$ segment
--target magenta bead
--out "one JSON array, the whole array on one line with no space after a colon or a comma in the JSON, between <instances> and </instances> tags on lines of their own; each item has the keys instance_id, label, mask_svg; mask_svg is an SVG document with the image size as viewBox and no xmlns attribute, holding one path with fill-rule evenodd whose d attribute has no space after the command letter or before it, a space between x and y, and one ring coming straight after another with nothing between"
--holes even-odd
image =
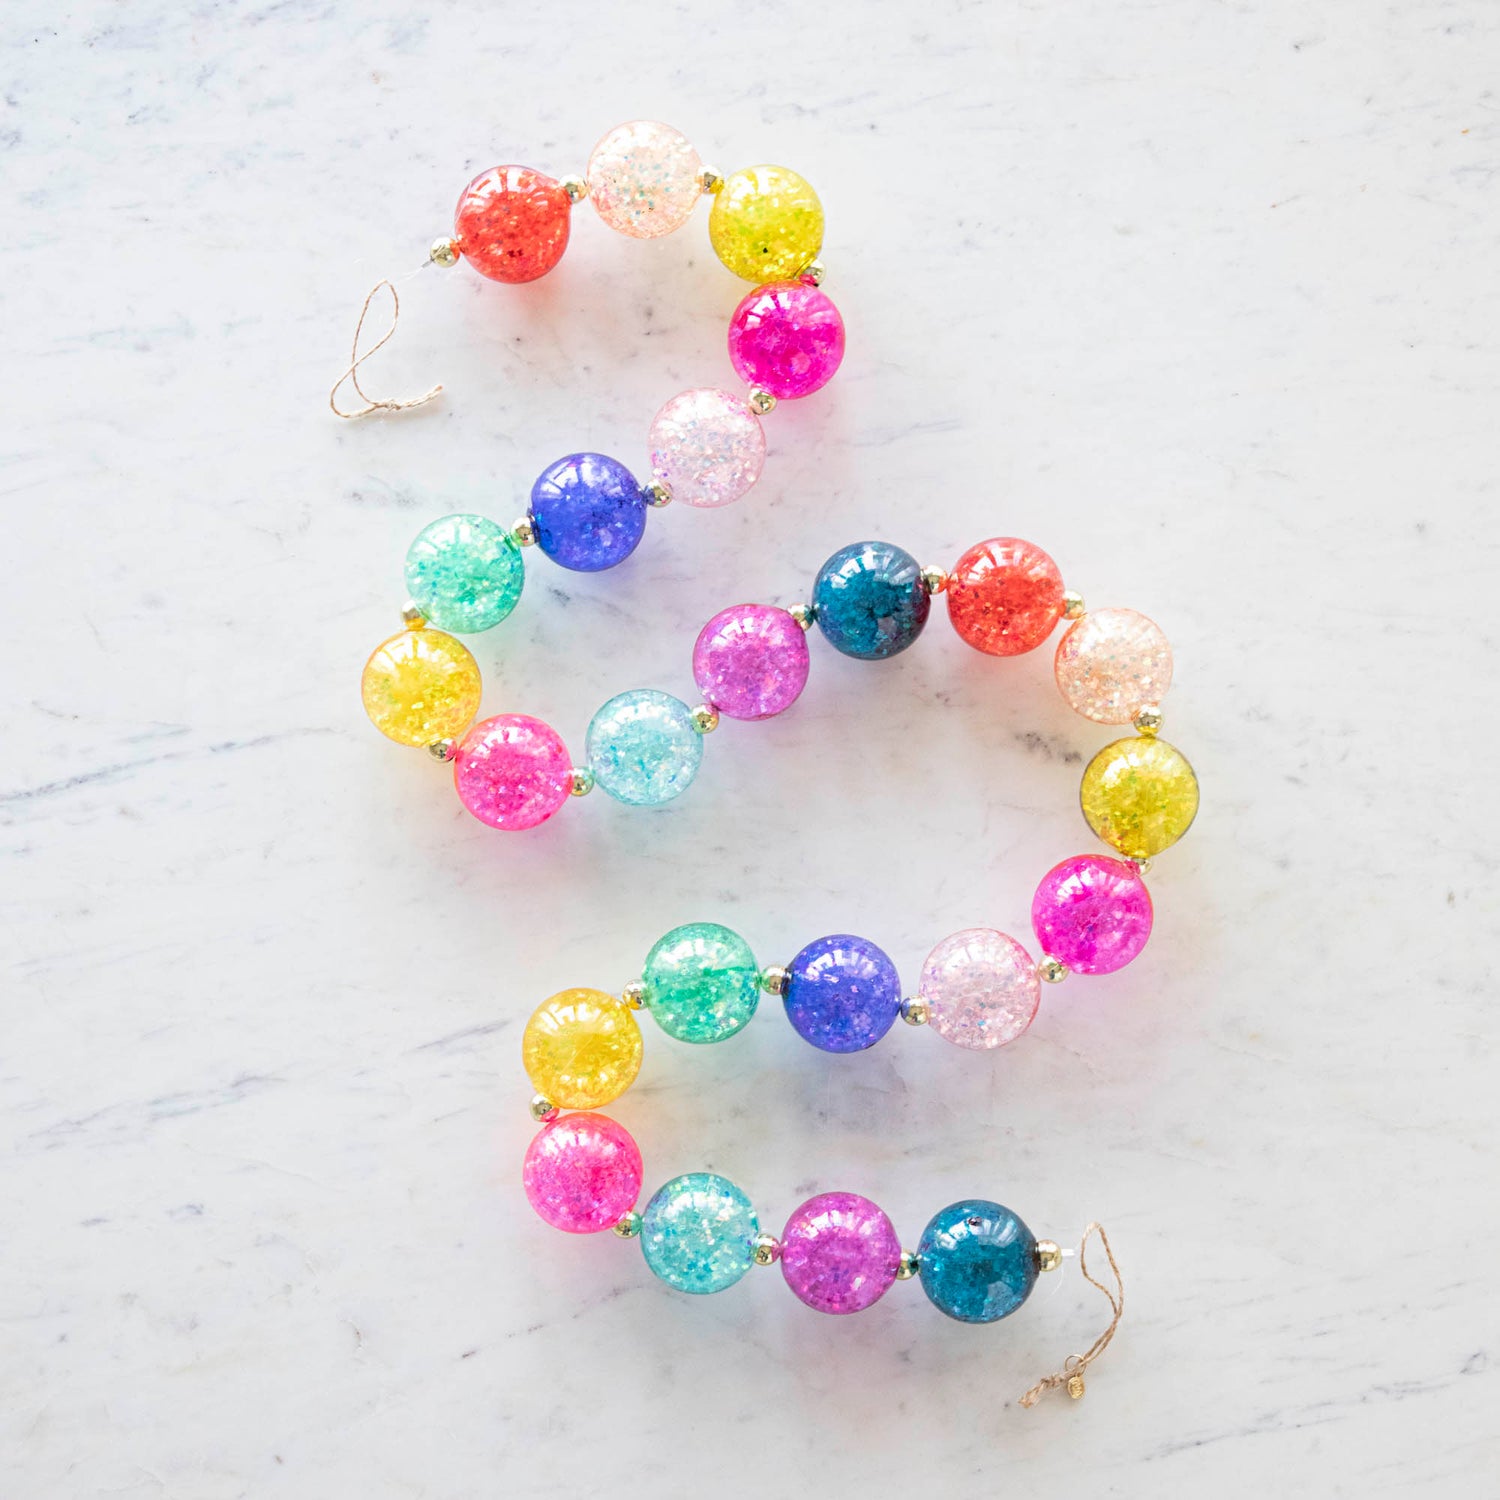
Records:
<instances>
[{"instance_id":1,"label":"magenta bead","mask_svg":"<svg viewBox=\"0 0 1500 1500\"><path fill-rule=\"evenodd\" d=\"M738 374L753 385L764 388L779 399L801 398L823 387L836 372L844 355L845 335L843 322L833 302L818 288L798 281L761 286L742 299L731 319L728 337L730 358Z\"/></svg>"},{"instance_id":2,"label":"magenta bead","mask_svg":"<svg viewBox=\"0 0 1500 1500\"><path fill-rule=\"evenodd\" d=\"M612 1227L638 1200L643 1178L643 1164L639 1149L627 1130L609 1117L588 1112L563 1115L543 1126L530 1144L523 1164L523 1184L528 1201L539 1216L552 1226L570 1233L595 1233Z\"/></svg>"},{"instance_id":3,"label":"magenta bead","mask_svg":"<svg viewBox=\"0 0 1500 1500\"><path fill-rule=\"evenodd\" d=\"M1032 926L1043 951L1079 974L1107 974L1124 967L1142 951L1153 927L1152 901L1137 869L1128 862L1098 855L1082 855L1065 860L1049 871L1038 886L1032 905Z\"/></svg>"},{"instance_id":4,"label":"magenta bead","mask_svg":"<svg viewBox=\"0 0 1500 1500\"><path fill-rule=\"evenodd\" d=\"M544 723L527 715L494 716L475 725L460 743L454 762L455 785L462 803L474 816L490 826L508 831L531 828L551 817L569 796L572 780L571 759L558 734Z\"/></svg>"},{"instance_id":5,"label":"magenta bead","mask_svg":"<svg viewBox=\"0 0 1500 1500\"><path fill-rule=\"evenodd\" d=\"M694 679L706 702L728 717L755 721L773 716L788 708L802 692L810 669L806 634L787 610L770 606L743 603L721 611L702 628L693 650Z\"/></svg>"},{"instance_id":6,"label":"magenta bead","mask_svg":"<svg viewBox=\"0 0 1500 1500\"><path fill-rule=\"evenodd\" d=\"M781 1265L787 1283L798 1298L816 1310L833 1314L849 1314L870 1307L895 1281L901 1260L901 1245L889 1217L875 1203L854 1193L836 1192L815 1196L793 1211L782 1234Z\"/></svg>"}]
</instances>

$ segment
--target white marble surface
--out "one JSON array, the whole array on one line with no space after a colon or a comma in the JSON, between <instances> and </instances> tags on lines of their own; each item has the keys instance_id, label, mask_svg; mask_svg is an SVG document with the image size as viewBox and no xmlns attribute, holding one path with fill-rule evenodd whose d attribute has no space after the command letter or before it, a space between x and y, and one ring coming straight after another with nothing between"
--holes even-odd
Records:
<instances>
[{"instance_id":1,"label":"white marble surface","mask_svg":"<svg viewBox=\"0 0 1500 1500\"><path fill-rule=\"evenodd\" d=\"M1500 15L1479 0L749 5L17 4L2 16L5 574L0 1251L0 1493L8 1497L916 1495L1495 1495L1494 1123L1496 401ZM519 292L429 269L402 284L409 321L369 377L383 391L449 386L426 413L346 426L323 403L366 287L417 265L469 174L503 159L574 171L605 127L643 113L679 123L719 166L785 159L825 194L832 289L852 328L846 371L824 396L775 414L767 480L730 513L662 512L629 567L591 579L540 568L510 625L477 642L491 705L546 716L576 745L594 705L630 685L689 692L688 647L706 616L741 597L791 601L835 545L876 534L938 561L995 532L1036 537L1094 603L1129 602L1161 620L1179 650L1169 729L1203 776L1201 824L1153 874L1159 933L1131 972L1050 992L1031 1036L990 1058L902 1028L873 1053L840 1061L800 1045L772 1009L731 1046L694 1053L651 1035L644 1081L620 1106L656 1180L709 1165L743 1182L773 1225L809 1191L844 1186L876 1196L909 1239L951 1197L993 1194L1060 1239L1104 1219L1127 1272L1128 1319L1080 1405L1013 1398L1097 1330L1102 1305L1071 1271L999 1328L951 1325L905 1285L864 1318L820 1321L765 1272L715 1300L673 1297L613 1238L565 1239L532 1219L516 1182L529 1125L517 1033L532 1004L564 983L620 985L666 927L702 916L742 928L767 963L829 929L868 933L913 977L933 940L974 922L1023 931L1031 884L1050 861L1088 845L1074 805L1080 759L1105 739L1061 706L1042 658L1000 664L967 651L943 625L884 670L816 653L814 685L785 720L719 732L693 795L655 817L589 798L535 836L504 838L468 819L437 768L378 739L358 709L357 669L400 605L399 557L418 524L461 503L510 519L545 461L587 445L639 462L649 415L676 388L728 378L721 328L741 289L708 253L703 222L658 245L620 242L585 212L562 269Z\"/></svg>"}]
</instances>

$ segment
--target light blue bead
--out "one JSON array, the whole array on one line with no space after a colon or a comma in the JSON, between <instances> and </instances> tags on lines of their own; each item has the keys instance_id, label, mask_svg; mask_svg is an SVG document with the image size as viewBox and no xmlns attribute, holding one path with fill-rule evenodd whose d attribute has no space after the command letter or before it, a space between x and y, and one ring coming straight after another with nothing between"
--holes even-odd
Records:
<instances>
[{"instance_id":1,"label":"light blue bead","mask_svg":"<svg viewBox=\"0 0 1500 1500\"><path fill-rule=\"evenodd\" d=\"M519 545L507 530L484 516L456 513L433 522L421 531L408 549L405 565L406 593L434 627L454 633L475 633L487 630L505 618L514 608L521 595L524 582L524 563Z\"/></svg>"},{"instance_id":2,"label":"light blue bead","mask_svg":"<svg viewBox=\"0 0 1500 1500\"><path fill-rule=\"evenodd\" d=\"M1038 1275L1035 1238L1020 1217L1004 1206L988 1200L964 1200L942 1209L926 1226L918 1246L920 1280L931 1302L950 1317L969 1323L993 1322L1014 1312L1028 1298Z\"/></svg>"},{"instance_id":3,"label":"light blue bead","mask_svg":"<svg viewBox=\"0 0 1500 1500\"><path fill-rule=\"evenodd\" d=\"M677 1177L662 1186L650 1200L643 1214L640 1242L649 1269L662 1280L686 1293L705 1294L724 1290L739 1280L751 1268L754 1242L760 1231L758 1219L747 1195L726 1179L713 1173L693 1173Z\"/></svg>"},{"instance_id":4,"label":"light blue bead","mask_svg":"<svg viewBox=\"0 0 1500 1500\"><path fill-rule=\"evenodd\" d=\"M598 786L617 800L631 805L657 805L672 800L689 786L697 774L703 751L703 737L694 727L690 709L677 698L656 690L635 690L613 697L596 712L586 734L586 760Z\"/></svg>"}]
</instances>

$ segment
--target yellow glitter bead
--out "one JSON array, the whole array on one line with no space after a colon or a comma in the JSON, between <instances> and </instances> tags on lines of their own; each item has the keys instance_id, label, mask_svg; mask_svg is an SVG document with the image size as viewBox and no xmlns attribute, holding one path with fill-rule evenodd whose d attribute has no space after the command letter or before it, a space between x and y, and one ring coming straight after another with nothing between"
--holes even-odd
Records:
<instances>
[{"instance_id":1,"label":"yellow glitter bead","mask_svg":"<svg viewBox=\"0 0 1500 1500\"><path fill-rule=\"evenodd\" d=\"M444 632L428 629L405 630L385 642L372 653L364 669L361 686L364 707L373 724L384 734L402 744L415 747L427 746L438 740L460 737L474 719L481 697L481 673L473 656L459 641Z\"/></svg>"},{"instance_id":2,"label":"yellow glitter bead","mask_svg":"<svg viewBox=\"0 0 1500 1500\"><path fill-rule=\"evenodd\" d=\"M792 170L774 165L756 165L731 174L713 201L709 219L709 234L714 251L730 272L760 284L794 278L818 255L823 241L824 217L820 201L808 182Z\"/></svg>"},{"instance_id":3,"label":"yellow glitter bead","mask_svg":"<svg viewBox=\"0 0 1500 1500\"><path fill-rule=\"evenodd\" d=\"M570 1109L592 1109L614 1100L632 1084L642 1063L643 1041L634 1013L624 1001L598 990L575 988L562 991L541 1004L529 1019L522 1037L523 1066L536 1091L557 1104Z\"/></svg>"},{"instance_id":4,"label":"yellow glitter bead","mask_svg":"<svg viewBox=\"0 0 1500 1500\"><path fill-rule=\"evenodd\" d=\"M1100 751L1085 769L1080 790L1081 810L1096 835L1130 858L1150 858L1171 846L1188 830L1198 810L1199 790L1194 770L1179 750L1159 738L1144 736L1117 740Z\"/></svg>"}]
</instances>

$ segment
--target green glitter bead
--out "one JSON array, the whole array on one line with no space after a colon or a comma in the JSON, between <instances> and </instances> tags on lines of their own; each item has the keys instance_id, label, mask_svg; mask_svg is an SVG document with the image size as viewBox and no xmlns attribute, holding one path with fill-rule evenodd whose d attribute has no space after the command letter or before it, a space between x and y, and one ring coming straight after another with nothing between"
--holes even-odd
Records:
<instances>
[{"instance_id":1,"label":"green glitter bead","mask_svg":"<svg viewBox=\"0 0 1500 1500\"><path fill-rule=\"evenodd\" d=\"M509 531L487 518L472 514L455 514L436 520L421 531L408 550L405 567L406 588L413 602L436 628L455 633L478 633L498 624L513 610L521 595L524 582L524 564L520 547Z\"/></svg>"},{"instance_id":2,"label":"green glitter bead","mask_svg":"<svg viewBox=\"0 0 1500 1500\"><path fill-rule=\"evenodd\" d=\"M646 960L643 976L651 1015L668 1035L689 1043L709 1043L723 1040L739 1031L754 1015L760 996L759 969L752 951L743 937L724 926L711 923L690 923L671 930L654 945Z\"/></svg>"},{"instance_id":3,"label":"green glitter bead","mask_svg":"<svg viewBox=\"0 0 1500 1500\"><path fill-rule=\"evenodd\" d=\"M744 1276L753 1263L754 1243L760 1231L758 1219L746 1194L726 1179L713 1173L691 1173L670 1180L651 1198L642 1217L640 1243L649 1269L663 1281L687 1293L704 1294L725 1290Z\"/></svg>"}]
</instances>

